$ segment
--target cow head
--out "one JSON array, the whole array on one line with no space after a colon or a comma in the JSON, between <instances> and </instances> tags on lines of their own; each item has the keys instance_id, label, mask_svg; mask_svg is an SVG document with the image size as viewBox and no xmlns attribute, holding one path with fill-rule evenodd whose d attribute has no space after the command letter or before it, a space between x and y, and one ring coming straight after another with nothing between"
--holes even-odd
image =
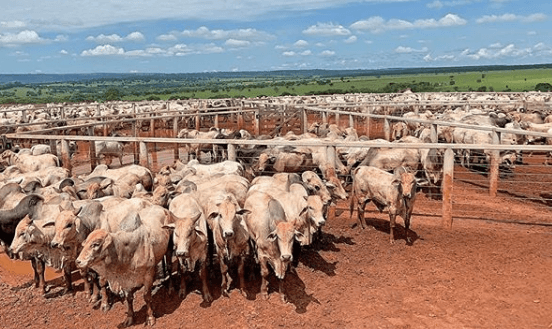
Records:
<instances>
[{"instance_id":1,"label":"cow head","mask_svg":"<svg viewBox=\"0 0 552 329\"><path fill-rule=\"evenodd\" d=\"M212 212L208 216L208 221L210 221L213 230L219 230L222 238L226 240L232 238L235 232L235 228L238 223L237 215L245 215L251 211L244 209L240 209L237 200L231 194L227 194L216 203L217 210Z\"/></svg>"},{"instance_id":2,"label":"cow head","mask_svg":"<svg viewBox=\"0 0 552 329\"><path fill-rule=\"evenodd\" d=\"M152 199L152 203L156 205L163 206L163 207L167 206L169 197L170 194L168 189L164 186L158 186L153 192Z\"/></svg>"},{"instance_id":3,"label":"cow head","mask_svg":"<svg viewBox=\"0 0 552 329\"><path fill-rule=\"evenodd\" d=\"M345 190L341 182L338 178L336 174L335 169L331 167L327 167L325 171L325 175L324 175L327 181L326 186L331 189L330 190L332 197L336 197L336 198L344 200L348 198L348 194Z\"/></svg>"},{"instance_id":4,"label":"cow head","mask_svg":"<svg viewBox=\"0 0 552 329\"><path fill-rule=\"evenodd\" d=\"M307 204L308 216L312 222L314 229L325 225L326 221L324 214L324 204L320 196L317 195L307 196Z\"/></svg>"},{"instance_id":5,"label":"cow head","mask_svg":"<svg viewBox=\"0 0 552 329\"><path fill-rule=\"evenodd\" d=\"M16 254L33 255L36 251L36 247L40 246L47 243L47 239L44 235L42 231L37 227L31 218L27 214L18 224L16 228L14 239L11 244L8 251L12 254Z\"/></svg>"},{"instance_id":6,"label":"cow head","mask_svg":"<svg viewBox=\"0 0 552 329\"><path fill-rule=\"evenodd\" d=\"M81 228L81 220L78 216L83 208L81 207L76 210L70 202L63 206L59 206L60 213L54 223L55 229L55 235L51 242L51 247L56 248L67 249L72 244L76 242L77 236ZM52 225L47 223L43 226Z\"/></svg>"},{"instance_id":7,"label":"cow head","mask_svg":"<svg viewBox=\"0 0 552 329\"><path fill-rule=\"evenodd\" d=\"M329 204L331 200L331 195L327 187L317 174L311 171L305 171L301 177L304 184L310 194L319 195L322 200L323 204ZM332 187L335 187L332 183Z\"/></svg>"},{"instance_id":8,"label":"cow head","mask_svg":"<svg viewBox=\"0 0 552 329\"><path fill-rule=\"evenodd\" d=\"M404 167L399 167L395 169L394 178L392 184L397 187L404 198L412 199L415 195L417 187L417 182L416 178L413 173L408 172Z\"/></svg>"},{"instance_id":9,"label":"cow head","mask_svg":"<svg viewBox=\"0 0 552 329\"><path fill-rule=\"evenodd\" d=\"M87 268L91 267L103 259L108 255L109 249L113 243L113 240L110 234L106 231L102 229L94 231L88 236L86 240L83 244L83 248L81 252L75 262L76 266L79 268Z\"/></svg>"},{"instance_id":10,"label":"cow head","mask_svg":"<svg viewBox=\"0 0 552 329\"><path fill-rule=\"evenodd\" d=\"M192 246L197 239L206 244L207 242L207 237L204 231L200 227L198 222L202 215L202 212L198 211L195 215L184 218L178 218L173 214L171 213L172 218L170 223L164 224L163 228L172 230L175 254L179 258L181 266L185 267L189 271L193 271L190 252L191 252Z\"/></svg>"},{"instance_id":11,"label":"cow head","mask_svg":"<svg viewBox=\"0 0 552 329\"><path fill-rule=\"evenodd\" d=\"M292 253L293 241L303 234L296 230L294 225L292 222L280 221L276 225L274 230L267 235L267 240L276 243L279 251L279 259L275 259L273 266L275 274L279 279L283 279L287 270L288 265L293 259Z\"/></svg>"}]
</instances>

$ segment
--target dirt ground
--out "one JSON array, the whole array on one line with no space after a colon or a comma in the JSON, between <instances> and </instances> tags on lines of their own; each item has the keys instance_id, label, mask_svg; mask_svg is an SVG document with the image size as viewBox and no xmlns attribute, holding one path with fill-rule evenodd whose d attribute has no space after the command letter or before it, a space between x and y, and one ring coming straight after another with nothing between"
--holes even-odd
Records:
<instances>
[{"instance_id":1,"label":"dirt ground","mask_svg":"<svg viewBox=\"0 0 552 329\"><path fill-rule=\"evenodd\" d=\"M285 277L287 303L281 302L275 279L271 280L270 298L266 301L259 296L260 276L252 265L248 269L256 274L247 281L248 300L234 289L228 299L220 295L220 278L216 270L210 279L214 302L205 306L198 291L199 284L195 278L192 284L196 290L182 300L175 294L170 296L162 284L154 292L154 308L157 318L156 328L276 328L280 327L331 328L552 328L552 286L549 275L552 264L552 227L517 225L456 218L452 231L442 228L438 217L413 216L414 243L410 246L405 243L404 230L399 230L394 246L389 244L389 228L387 215L369 211L366 217L372 226L364 230L350 227L349 212L329 220L321 240L314 247L302 250L297 267ZM29 284L32 278L29 264L11 260L0 254L0 322L2 328L116 328L125 318L125 306L118 300L107 314L93 308L82 296L82 281L77 281L77 294L60 296L60 274L49 271L47 277L52 287L46 298ZM147 317L140 291L134 301L137 325L142 325ZM420 196L421 206L433 203L424 201L424 196ZM417 212L427 212L431 210L418 208Z\"/></svg>"},{"instance_id":2,"label":"dirt ground","mask_svg":"<svg viewBox=\"0 0 552 329\"><path fill-rule=\"evenodd\" d=\"M209 306L202 303L197 277L191 283L194 290L182 300L175 294L169 295L164 285L158 285L154 291L154 309L157 319L156 328L424 328L552 328L552 285L549 274L552 268L552 215L549 206L526 199L538 196L538 185L551 180L550 169L539 166L543 161L528 157L525 166L516 169L516 175L500 180L498 198L488 197L486 177L456 167L453 204L454 224L451 230L441 227L441 202L419 195L412 220L413 245L406 245L404 231L399 228L395 244L390 246L388 216L374 211L375 207L369 204L366 218L370 225L364 230L350 227L356 217L349 219L348 202L339 203L336 217L329 219L321 239L313 247L301 250L297 267L288 272L285 281L287 303L280 300L275 277L270 281L270 298L266 301L260 297L260 273L251 263L248 267L247 299L233 289L229 298L221 296L219 269L211 270L210 285L214 300ZM0 253L0 328L117 328L124 319L126 309L121 301L116 301L107 314L93 308L82 295L82 280L76 280L76 295L59 295L62 283L60 274L49 270L46 275L51 288L45 297L31 285L32 271L29 262L13 261ZM144 325L147 312L140 291L134 301L136 325ZM535 223L533 225L507 223L513 221ZM133 156L126 156L124 163L131 162Z\"/></svg>"}]
</instances>

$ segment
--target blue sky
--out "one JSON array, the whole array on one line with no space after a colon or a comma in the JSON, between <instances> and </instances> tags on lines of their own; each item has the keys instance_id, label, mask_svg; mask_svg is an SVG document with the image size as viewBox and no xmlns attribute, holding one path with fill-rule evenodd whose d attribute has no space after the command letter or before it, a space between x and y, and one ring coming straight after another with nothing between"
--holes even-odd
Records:
<instances>
[{"instance_id":1,"label":"blue sky","mask_svg":"<svg viewBox=\"0 0 552 329\"><path fill-rule=\"evenodd\" d=\"M552 63L552 22L552 1L491 0L280 0L275 2L263 0L234 1L230 0L153 1L149 0L118 1L108 0L19 0L1 5L0 18L0 74L23 73L92 73L96 72L139 73L153 72L174 73L295 69L369 69L411 67L434 67L476 65Z\"/></svg>"}]
</instances>

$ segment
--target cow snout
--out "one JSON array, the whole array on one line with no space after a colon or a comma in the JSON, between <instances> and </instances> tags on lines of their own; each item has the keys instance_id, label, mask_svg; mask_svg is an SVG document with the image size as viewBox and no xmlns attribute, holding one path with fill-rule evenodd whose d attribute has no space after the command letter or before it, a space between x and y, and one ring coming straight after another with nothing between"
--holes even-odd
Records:
<instances>
[{"instance_id":1,"label":"cow snout","mask_svg":"<svg viewBox=\"0 0 552 329\"><path fill-rule=\"evenodd\" d=\"M234 234L234 232L232 231L225 231L224 234L224 238L227 239L232 238Z\"/></svg>"},{"instance_id":2,"label":"cow snout","mask_svg":"<svg viewBox=\"0 0 552 329\"><path fill-rule=\"evenodd\" d=\"M319 221L318 225L319 223L319 226L324 226L326 222L325 220L320 220L322 221Z\"/></svg>"},{"instance_id":3,"label":"cow snout","mask_svg":"<svg viewBox=\"0 0 552 329\"><path fill-rule=\"evenodd\" d=\"M52 241L50 245L51 245L52 248L57 248L59 247L59 243L58 243L54 241Z\"/></svg>"},{"instance_id":4,"label":"cow snout","mask_svg":"<svg viewBox=\"0 0 552 329\"><path fill-rule=\"evenodd\" d=\"M281 255L281 260L285 262L290 262L292 259L292 255Z\"/></svg>"},{"instance_id":5,"label":"cow snout","mask_svg":"<svg viewBox=\"0 0 552 329\"><path fill-rule=\"evenodd\" d=\"M176 251L176 255L177 257L188 258L189 256L189 252L187 251Z\"/></svg>"},{"instance_id":6,"label":"cow snout","mask_svg":"<svg viewBox=\"0 0 552 329\"><path fill-rule=\"evenodd\" d=\"M82 268L84 265L83 261L79 259L77 259L75 260L75 264L78 268Z\"/></svg>"}]
</instances>

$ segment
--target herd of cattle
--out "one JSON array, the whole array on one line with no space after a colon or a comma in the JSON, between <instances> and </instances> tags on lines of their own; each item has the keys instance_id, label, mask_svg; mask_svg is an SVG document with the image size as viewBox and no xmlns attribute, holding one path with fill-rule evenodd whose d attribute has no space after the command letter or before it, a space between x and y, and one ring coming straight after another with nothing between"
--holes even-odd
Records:
<instances>
[{"instance_id":1,"label":"herd of cattle","mask_svg":"<svg viewBox=\"0 0 552 329\"><path fill-rule=\"evenodd\" d=\"M384 147L308 147L237 145L235 161L227 160L229 149L215 144L185 144L187 154L194 155L195 159L162 167L157 173L137 164L123 165L124 144L115 142L96 142L96 155L106 157L106 164L99 165L88 175L71 177L56 155L51 154L50 145L34 145L31 149L21 148L18 152L6 151L0 155L0 165L5 168L0 174L0 240L9 257L30 261L35 271L34 284L45 292L44 265L63 270L67 291L73 290L71 271L78 269L84 281L85 291L92 304L97 304L107 312L115 294L124 297L128 311L123 324L127 326L134 322L133 293L143 287L147 313L147 325L156 323L152 308L152 288L156 280L163 279L171 292L177 286L181 299L187 296L187 276L196 272L201 280L203 301L210 303L213 299L207 278L213 263L218 265L222 279L221 290L226 297L233 286L246 295L244 275L258 271L257 266L246 266L249 261L260 266L262 297L268 298L268 277L272 271L278 279L280 296L284 299L283 280L299 255L301 247L311 245L318 239L327 219L329 205L349 198L351 217L357 209L358 228L365 228L364 208L370 202L390 216L390 243L395 242L396 215L403 217L406 243L412 243L409 227L417 190L423 185L438 187L442 176L442 154L439 150ZM430 141L430 127L406 122L393 125L394 141L370 140L365 136L359 136L354 128L343 128L333 124L313 123L306 133L298 135L290 132L282 136L253 136L246 130L230 131L213 128L209 131L182 129L177 137L209 139L229 138L238 139L325 141L365 141L369 143L422 143ZM500 113L480 109L468 111L458 109L436 114L424 112L415 117L425 119L552 132L552 120L539 114L516 111ZM443 126L438 126L438 139L456 143L493 143L489 132ZM524 136L502 134L501 143L521 144L529 142ZM500 160L512 166L520 154L504 153ZM468 151L458 156L468 165L474 159ZM236 285L229 270L230 265L238 268ZM122 166L115 169L108 167L116 157ZM72 151L77 152L76 144L72 144ZM351 186L348 193L345 188L349 182Z\"/></svg>"}]
</instances>

